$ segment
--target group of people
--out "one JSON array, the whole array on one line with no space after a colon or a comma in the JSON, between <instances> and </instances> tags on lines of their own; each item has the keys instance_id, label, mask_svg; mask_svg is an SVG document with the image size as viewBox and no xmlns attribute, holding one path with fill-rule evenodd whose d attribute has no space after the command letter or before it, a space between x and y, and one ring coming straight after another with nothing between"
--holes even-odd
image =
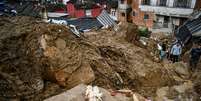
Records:
<instances>
[{"instance_id":1,"label":"group of people","mask_svg":"<svg viewBox=\"0 0 201 101\"><path fill-rule=\"evenodd\" d=\"M167 48L168 44L167 46L168 43L166 42L168 41L164 42L160 45L158 43L158 48L160 51L159 55L160 53L159 57L162 62L165 58L166 58L171 61L173 62L171 63L179 62L182 52L182 43L178 41L176 41L171 45L169 49ZM197 44L194 44L193 47L190 52L190 56L189 65L192 71L194 71L196 69L197 65L199 62L201 55L201 45Z\"/></svg>"},{"instance_id":2,"label":"group of people","mask_svg":"<svg viewBox=\"0 0 201 101\"><path fill-rule=\"evenodd\" d=\"M171 49L167 49L167 42L168 41L164 42L160 45L158 45L160 51L159 55L160 53L159 57L160 55L160 60L162 60L163 61L167 56L167 60L168 59L170 60L174 63L179 61L179 58L182 52L182 47L181 43L177 42L174 43L170 48Z\"/></svg>"}]
</instances>

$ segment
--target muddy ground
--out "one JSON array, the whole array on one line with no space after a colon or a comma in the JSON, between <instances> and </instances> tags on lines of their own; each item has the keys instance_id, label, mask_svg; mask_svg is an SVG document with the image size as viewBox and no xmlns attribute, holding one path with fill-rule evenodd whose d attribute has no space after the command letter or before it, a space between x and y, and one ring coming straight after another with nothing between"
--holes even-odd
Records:
<instances>
[{"instance_id":1,"label":"muddy ground","mask_svg":"<svg viewBox=\"0 0 201 101\"><path fill-rule=\"evenodd\" d=\"M39 101L59 93L67 89L69 89L81 83L96 85L108 89L130 89L140 94L145 97L151 97L153 100L160 101L160 99L165 97L169 99L179 99L186 98L193 97L194 101L199 95L194 91L193 87L199 88L196 92L200 92L199 75L199 71L191 79L191 74L187 69L187 65L184 63L172 64L167 61L163 63L155 62L150 50L154 45L150 45L151 47L142 48L132 43L126 42L126 28L117 32L106 30L93 31L85 34L80 38L75 37L66 26L57 25L44 23L36 19L28 17L16 17L14 18L0 18L0 64L0 99L5 100L15 99L18 100ZM167 87L165 89L168 93L161 97L159 93L163 87ZM180 90L180 85L186 89ZM150 40L149 44L153 44Z\"/></svg>"}]
</instances>

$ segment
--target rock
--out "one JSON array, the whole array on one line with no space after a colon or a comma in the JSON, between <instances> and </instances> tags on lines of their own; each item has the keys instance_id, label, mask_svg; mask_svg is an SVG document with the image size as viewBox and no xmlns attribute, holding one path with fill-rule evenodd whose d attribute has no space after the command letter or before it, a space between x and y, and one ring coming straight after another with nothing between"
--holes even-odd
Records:
<instances>
[{"instance_id":1,"label":"rock","mask_svg":"<svg viewBox=\"0 0 201 101\"><path fill-rule=\"evenodd\" d=\"M156 93L157 95L156 99L154 100L159 101L164 101L162 100L167 99L166 96L167 96L169 91L169 87L163 87L159 89L158 89Z\"/></svg>"},{"instance_id":2,"label":"rock","mask_svg":"<svg viewBox=\"0 0 201 101\"><path fill-rule=\"evenodd\" d=\"M187 64L180 62L179 63L175 63L174 65L175 69L175 72L179 74L181 76L188 76L189 74Z\"/></svg>"},{"instance_id":3,"label":"rock","mask_svg":"<svg viewBox=\"0 0 201 101\"><path fill-rule=\"evenodd\" d=\"M94 72L93 71L89 65L84 65L82 66L72 73L71 74L66 71L65 69L57 70L59 71L48 70L45 76L45 78L51 81L55 82L61 86L63 86L69 88L75 87L76 85L84 83L84 84L88 84L92 82L95 78Z\"/></svg>"},{"instance_id":4,"label":"rock","mask_svg":"<svg viewBox=\"0 0 201 101\"><path fill-rule=\"evenodd\" d=\"M85 96L86 88L87 86L83 84L81 84L73 88L58 95L45 99L44 101L87 101L85 100ZM131 101L130 99L121 94L120 94L116 96L115 97L110 95L110 94L111 93L106 90L102 88L99 88L100 91L103 95L102 100L105 101Z\"/></svg>"},{"instance_id":5,"label":"rock","mask_svg":"<svg viewBox=\"0 0 201 101\"><path fill-rule=\"evenodd\" d=\"M188 90L194 89L193 88L193 83L190 81L186 82L185 83L181 85L173 86L174 90L178 92L179 93L184 93Z\"/></svg>"},{"instance_id":6,"label":"rock","mask_svg":"<svg viewBox=\"0 0 201 101\"><path fill-rule=\"evenodd\" d=\"M134 93L133 96L133 101L147 101L144 97L137 93Z\"/></svg>"},{"instance_id":7,"label":"rock","mask_svg":"<svg viewBox=\"0 0 201 101\"><path fill-rule=\"evenodd\" d=\"M85 101L85 96L84 98L86 87L88 86L81 84L71 89L60 94L44 100L45 101Z\"/></svg>"},{"instance_id":8,"label":"rock","mask_svg":"<svg viewBox=\"0 0 201 101\"><path fill-rule=\"evenodd\" d=\"M72 74L67 81L67 85L69 89L70 86L70 88L76 86L76 85L84 83L85 84L91 83L94 79L95 81L95 77L94 73L89 64L85 64L87 65L84 65L74 72Z\"/></svg>"},{"instance_id":9,"label":"rock","mask_svg":"<svg viewBox=\"0 0 201 101\"><path fill-rule=\"evenodd\" d=\"M60 38L59 38L54 42L56 43L56 47L60 49L60 50L65 49L66 45L66 44L65 40L64 40Z\"/></svg>"}]
</instances>

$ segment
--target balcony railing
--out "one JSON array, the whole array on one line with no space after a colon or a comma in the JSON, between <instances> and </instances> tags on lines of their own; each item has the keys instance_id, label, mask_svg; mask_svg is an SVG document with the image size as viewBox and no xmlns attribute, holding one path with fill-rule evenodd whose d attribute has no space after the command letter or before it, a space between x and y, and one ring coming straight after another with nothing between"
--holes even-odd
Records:
<instances>
[{"instance_id":1,"label":"balcony railing","mask_svg":"<svg viewBox=\"0 0 201 101\"><path fill-rule=\"evenodd\" d=\"M150 0L142 0L141 3L143 5L151 5L151 4Z\"/></svg>"},{"instance_id":2,"label":"balcony railing","mask_svg":"<svg viewBox=\"0 0 201 101\"><path fill-rule=\"evenodd\" d=\"M191 8L191 4L192 0L175 0L174 3L173 7L180 8Z\"/></svg>"},{"instance_id":3,"label":"balcony railing","mask_svg":"<svg viewBox=\"0 0 201 101\"><path fill-rule=\"evenodd\" d=\"M180 17L188 17L193 11L193 9L191 8L174 8L170 7L156 6L141 5L140 6L141 11L150 12L154 12L156 14L169 16Z\"/></svg>"},{"instance_id":4,"label":"balcony railing","mask_svg":"<svg viewBox=\"0 0 201 101\"><path fill-rule=\"evenodd\" d=\"M170 7L177 8L191 8L192 2L192 0L174 0L173 3L174 4ZM171 4L168 4L167 0L156 0L155 3L153 3L152 5L151 0L142 0L141 3L141 5L156 6L160 6L168 7L170 6L167 6Z\"/></svg>"},{"instance_id":5,"label":"balcony railing","mask_svg":"<svg viewBox=\"0 0 201 101\"><path fill-rule=\"evenodd\" d=\"M157 6L167 6L167 0L158 0L157 2Z\"/></svg>"}]
</instances>

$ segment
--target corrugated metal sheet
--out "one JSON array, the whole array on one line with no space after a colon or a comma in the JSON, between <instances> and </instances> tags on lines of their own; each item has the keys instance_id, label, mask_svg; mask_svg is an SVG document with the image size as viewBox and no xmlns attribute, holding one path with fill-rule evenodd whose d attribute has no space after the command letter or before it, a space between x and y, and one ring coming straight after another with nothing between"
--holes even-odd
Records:
<instances>
[{"instance_id":1,"label":"corrugated metal sheet","mask_svg":"<svg viewBox=\"0 0 201 101\"><path fill-rule=\"evenodd\" d=\"M101 14L97 17L97 20L104 26L109 26L114 28L114 30L117 30L118 28L117 24L115 22L109 15L107 12L108 11L103 10Z\"/></svg>"},{"instance_id":2,"label":"corrugated metal sheet","mask_svg":"<svg viewBox=\"0 0 201 101\"><path fill-rule=\"evenodd\" d=\"M181 40L185 45L191 38L192 36L192 38L196 37L200 37L200 39L201 39L200 35L201 37L201 11L197 12L197 11L193 13L190 19L189 19L181 26L177 29L176 34L177 39Z\"/></svg>"},{"instance_id":3,"label":"corrugated metal sheet","mask_svg":"<svg viewBox=\"0 0 201 101\"><path fill-rule=\"evenodd\" d=\"M78 18L80 19L71 20L67 20L68 24L69 24L77 26L79 31L81 31L94 28L99 28L103 26L97 19L93 18Z\"/></svg>"},{"instance_id":4,"label":"corrugated metal sheet","mask_svg":"<svg viewBox=\"0 0 201 101\"><path fill-rule=\"evenodd\" d=\"M187 26L189 30L192 34L197 32L201 30L201 17L198 18L191 21L190 20L188 24L185 25Z\"/></svg>"}]
</instances>

